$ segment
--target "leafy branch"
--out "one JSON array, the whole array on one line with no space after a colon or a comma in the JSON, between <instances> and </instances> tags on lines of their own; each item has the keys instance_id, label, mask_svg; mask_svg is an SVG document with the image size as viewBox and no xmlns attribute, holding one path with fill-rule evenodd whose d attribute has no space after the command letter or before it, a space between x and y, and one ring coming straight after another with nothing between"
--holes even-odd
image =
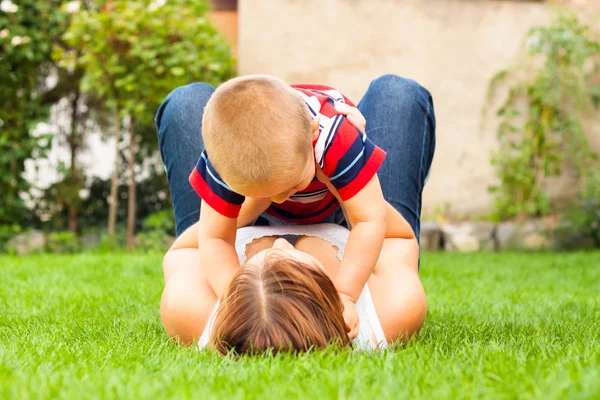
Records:
<instances>
[{"instance_id":1,"label":"leafy branch","mask_svg":"<svg viewBox=\"0 0 600 400\"><path fill-rule=\"evenodd\" d=\"M573 15L560 15L550 27L533 27L525 38L529 56L523 63L510 70L501 71L490 83L490 95L487 108L494 99L494 91L510 78L518 77L516 83L509 89L504 102L497 112L500 119L497 132L500 147L492 153L492 163L495 167L500 183L490 188L495 198L494 218L498 220L547 215L552 209L552 203L547 190L548 178L561 175L566 162L574 167L577 174L577 196L584 196L597 191L596 185L600 185L598 157L591 149L584 123L586 117L598 118L597 112L600 105L600 42L593 37L593 33ZM531 71L522 77L523 71Z\"/></svg>"}]
</instances>

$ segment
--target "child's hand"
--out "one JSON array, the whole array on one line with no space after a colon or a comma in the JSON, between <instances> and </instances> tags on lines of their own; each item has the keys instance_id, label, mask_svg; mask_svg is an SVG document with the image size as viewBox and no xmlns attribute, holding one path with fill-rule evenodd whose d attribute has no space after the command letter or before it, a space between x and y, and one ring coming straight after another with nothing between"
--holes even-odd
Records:
<instances>
[{"instance_id":1,"label":"child's hand","mask_svg":"<svg viewBox=\"0 0 600 400\"><path fill-rule=\"evenodd\" d=\"M337 111L342 114L345 115L349 122L362 132L366 132L366 121L363 115L358 109L347 104L346 103L336 102L334 106Z\"/></svg>"},{"instance_id":2,"label":"child's hand","mask_svg":"<svg viewBox=\"0 0 600 400\"><path fill-rule=\"evenodd\" d=\"M343 315L346 327L346 331L348 332L348 336L350 340L354 339L358 335L359 325L359 318L357 312L355 303L349 295L341 293L339 294L343 307Z\"/></svg>"}]
</instances>

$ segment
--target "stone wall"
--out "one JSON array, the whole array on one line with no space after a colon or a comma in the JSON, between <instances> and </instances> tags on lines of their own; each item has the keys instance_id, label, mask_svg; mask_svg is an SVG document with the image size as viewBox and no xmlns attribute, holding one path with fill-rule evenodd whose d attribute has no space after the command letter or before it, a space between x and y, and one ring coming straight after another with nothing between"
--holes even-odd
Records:
<instances>
[{"instance_id":1,"label":"stone wall","mask_svg":"<svg viewBox=\"0 0 600 400\"><path fill-rule=\"evenodd\" d=\"M484 105L489 81L499 71L515 62L523 38L531 26L548 23L554 14L552 8L539 2L434 0L240 0L238 48L240 74L267 73L275 75L289 82L313 82L331 84L358 102L372 78L385 73L393 73L416 80L429 89L434 96L438 125L437 137L438 143L431 178L425 191L423 214L432 214L437 207L446 208L455 216L469 216L488 213L492 200L486 188L494 182L494 172L489 163L490 152L496 144L493 120L481 131L481 111ZM578 0L579 11L589 16L598 11L600 0ZM552 184L553 195L568 196L571 185L568 177ZM590 137L600 151L600 124L594 124Z\"/></svg>"}]
</instances>

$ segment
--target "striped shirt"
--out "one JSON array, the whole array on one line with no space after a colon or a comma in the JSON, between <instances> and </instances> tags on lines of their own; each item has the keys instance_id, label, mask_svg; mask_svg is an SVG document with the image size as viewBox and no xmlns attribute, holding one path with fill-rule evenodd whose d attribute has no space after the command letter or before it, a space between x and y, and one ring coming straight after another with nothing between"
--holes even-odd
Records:
<instances>
[{"instance_id":1,"label":"striped shirt","mask_svg":"<svg viewBox=\"0 0 600 400\"><path fill-rule=\"evenodd\" d=\"M313 143L316 162L338 192L343 202L350 199L362 189L376 173L386 157L386 153L378 147L334 108L334 102L344 102L354 107L352 102L335 89L321 85L292 85L302 96L313 118L319 117L319 136ZM327 188L325 184L319 181L315 177L308 187L292 196L282 204L273 204L267 209L267 213L283 221L300 224L318 223L338 209L339 204L336 198ZM232 218L237 218L244 200L243 196L235 192L221 179L209 160L208 154L204 151L189 178L191 185L203 200L222 215Z\"/></svg>"}]
</instances>

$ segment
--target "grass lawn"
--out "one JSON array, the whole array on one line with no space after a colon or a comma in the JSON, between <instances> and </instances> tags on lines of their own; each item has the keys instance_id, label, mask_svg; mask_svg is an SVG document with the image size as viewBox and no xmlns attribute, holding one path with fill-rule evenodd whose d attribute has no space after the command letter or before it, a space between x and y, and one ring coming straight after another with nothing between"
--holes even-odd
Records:
<instances>
[{"instance_id":1,"label":"grass lawn","mask_svg":"<svg viewBox=\"0 0 600 400\"><path fill-rule=\"evenodd\" d=\"M453 399L476 398L600 399L600 252L572 254L424 254L422 261L422 277L429 299L429 314L420 339L404 348L379 354L315 352L306 356L232 360L176 346L168 341L160 324L158 306L162 288L161 255L101 255L0 257L0 399L48 398L196 398L358 398L362 399L397 398Z\"/></svg>"}]
</instances>

